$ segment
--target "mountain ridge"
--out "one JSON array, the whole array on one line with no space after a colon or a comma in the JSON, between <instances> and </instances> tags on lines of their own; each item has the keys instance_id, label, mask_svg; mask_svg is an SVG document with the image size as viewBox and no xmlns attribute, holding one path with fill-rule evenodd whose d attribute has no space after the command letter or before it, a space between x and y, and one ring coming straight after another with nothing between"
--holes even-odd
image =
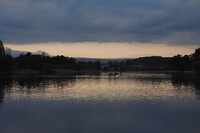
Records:
<instances>
[{"instance_id":1,"label":"mountain ridge","mask_svg":"<svg viewBox=\"0 0 200 133\"><path fill-rule=\"evenodd\" d=\"M12 56L14 58L15 58L21 55L21 54L25 54L28 53L30 51L24 51L14 50L10 48L6 47L4 48L5 50L5 54ZM34 55L43 55L44 54L46 56L53 56L44 51L40 50L39 50L35 52L30 52L31 53Z\"/></svg>"},{"instance_id":2,"label":"mountain ridge","mask_svg":"<svg viewBox=\"0 0 200 133\"><path fill-rule=\"evenodd\" d=\"M112 61L120 61L118 62L127 60L136 59L134 58L98 58L82 57L71 57L77 60L77 61L90 62L88 61L94 62L99 61L104 64L108 62L109 60ZM28 53L30 51L24 51L14 50L10 48L6 47L5 48L5 53L8 55L13 56L11 57L15 58L21 55L21 54L25 54ZM40 50L39 50L35 52L30 52L31 53L34 55L40 55L45 54L43 55L48 56L52 57L54 55L51 55L44 51Z\"/></svg>"}]
</instances>

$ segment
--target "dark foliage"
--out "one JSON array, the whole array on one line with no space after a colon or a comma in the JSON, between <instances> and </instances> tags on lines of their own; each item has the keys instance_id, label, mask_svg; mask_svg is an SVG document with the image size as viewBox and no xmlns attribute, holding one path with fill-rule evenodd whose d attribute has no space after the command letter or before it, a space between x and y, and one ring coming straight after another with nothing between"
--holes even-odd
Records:
<instances>
[{"instance_id":1,"label":"dark foliage","mask_svg":"<svg viewBox=\"0 0 200 133\"><path fill-rule=\"evenodd\" d=\"M192 57L193 67L199 74L200 72L200 48L199 48L197 49L196 49L194 54L192 54Z\"/></svg>"},{"instance_id":2,"label":"dark foliage","mask_svg":"<svg viewBox=\"0 0 200 133\"><path fill-rule=\"evenodd\" d=\"M170 69L169 63L171 59L172 58L165 58L157 56L152 56L154 57L144 57L133 60L128 60L127 63L131 65L128 66L131 66L127 69L133 70L131 69L140 70L163 70Z\"/></svg>"},{"instance_id":3,"label":"dark foliage","mask_svg":"<svg viewBox=\"0 0 200 133\"><path fill-rule=\"evenodd\" d=\"M183 56L179 55L175 56L174 56L171 61L172 68L175 70L181 71L190 70L192 65L191 64L191 60L189 56L187 55Z\"/></svg>"},{"instance_id":4,"label":"dark foliage","mask_svg":"<svg viewBox=\"0 0 200 133\"><path fill-rule=\"evenodd\" d=\"M86 62L81 61L77 62L76 66L76 70L101 70L101 63L99 61L91 62L92 61Z\"/></svg>"},{"instance_id":5,"label":"dark foliage","mask_svg":"<svg viewBox=\"0 0 200 133\"><path fill-rule=\"evenodd\" d=\"M100 62L75 62L77 61L73 58L66 57L62 56L58 56L52 57L40 55L33 55L30 53L28 53L24 55L21 55L18 57L14 59L14 64L15 64L17 68L31 69L36 70L46 71L47 72L56 69L64 69L81 70L86 70L84 69L91 70L100 70L101 66Z\"/></svg>"},{"instance_id":6,"label":"dark foliage","mask_svg":"<svg viewBox=\"0 0 200 133\"><path fill-rule=\"evenodd\" d=\"M200 73L200 48L199 48L195 50L194 54L190 55L186 55L182 56L183 55L177 55L173 57L169 58L157 56L147 57L142 57L135 59L119 62L117 62L109 61L106 70L110 70L130 71L141 71L145 70L152 71L166 70L181 71L185 71L194 70Z\"/></svg>"},{"instance_id":7,"label":"dark foliage","mask_svg":"<svg viewBox=\"0 0 200 133\"><path fill-rule=\"evenodd\" d=\"M11 70L13 64L13 60L12 56L6 55L2 57L0 57L0 72L6 72Z\"/></svg>"}]
</instances>

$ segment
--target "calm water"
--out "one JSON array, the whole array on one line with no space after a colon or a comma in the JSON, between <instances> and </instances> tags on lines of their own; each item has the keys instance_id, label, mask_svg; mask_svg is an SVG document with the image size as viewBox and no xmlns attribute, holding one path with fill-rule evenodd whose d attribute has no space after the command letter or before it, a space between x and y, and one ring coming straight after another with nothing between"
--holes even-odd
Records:
<instances>
[{"instance_id":1,"label":"calm water","mask_svg":"<svg viewBox=\"0 0 200 133\"><path fill-rule=\"evenodd\" d=\"M120 78L116 78L112 75L102 74L94 76L55 77L45 77L35 78L31 77L11 78L0 78L0 133L200 133L200 78L189 74L173 74L137 73L123 73Z\"/></svg>"}]
</instances>

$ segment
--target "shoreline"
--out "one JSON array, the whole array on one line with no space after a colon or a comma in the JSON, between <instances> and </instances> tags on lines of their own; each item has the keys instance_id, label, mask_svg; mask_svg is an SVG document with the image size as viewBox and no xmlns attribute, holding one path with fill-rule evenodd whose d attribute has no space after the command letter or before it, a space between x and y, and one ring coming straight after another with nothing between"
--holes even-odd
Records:
<instances>
[{"instance_id":1,"label":"shoreline","mask_svg":"<svg viewBox=\"0 0 200 133\"><path fill-rule=\"evenodd\" d=\"M12 70L8 72L0 72L0 77L70 77L78 75L100 75L102 73L110 73L114 74L116 72L114 71L109 71L85 70L80 71L76 70L68 69L56 69L49 72L42 71L30 69L19 69L15 70ZM136 70L138 71L117 71L117 73L133 73L131 72L140 73L144 73L151 74L149 73L160 74L162 73L167 74L187 74L198 75L194 70L186 71L181 71L163 70L158 70L160 71L152 70L153 71L145 70L140 71Z\"/></svg>"}]
</instances>

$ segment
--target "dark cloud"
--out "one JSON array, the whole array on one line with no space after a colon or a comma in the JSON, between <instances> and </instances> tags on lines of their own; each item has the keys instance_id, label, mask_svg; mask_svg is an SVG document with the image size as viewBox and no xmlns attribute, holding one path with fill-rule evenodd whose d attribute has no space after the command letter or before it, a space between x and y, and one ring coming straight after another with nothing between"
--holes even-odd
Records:
<instances>
[{"instance_id":1,"label":"dark cloud","mask_svg":"<svg viewBox=\"0 0 200 133\"><path fill-rule=\"evenodd\" d=\"M65 42L82 42L86 41L109 42L113 41L120 42L137 42L164 43L181 45L200 45L200 0L119 0L8 0L0 0L0 38L8 43L20 43Z\"/></svg>"}]
</instances>

